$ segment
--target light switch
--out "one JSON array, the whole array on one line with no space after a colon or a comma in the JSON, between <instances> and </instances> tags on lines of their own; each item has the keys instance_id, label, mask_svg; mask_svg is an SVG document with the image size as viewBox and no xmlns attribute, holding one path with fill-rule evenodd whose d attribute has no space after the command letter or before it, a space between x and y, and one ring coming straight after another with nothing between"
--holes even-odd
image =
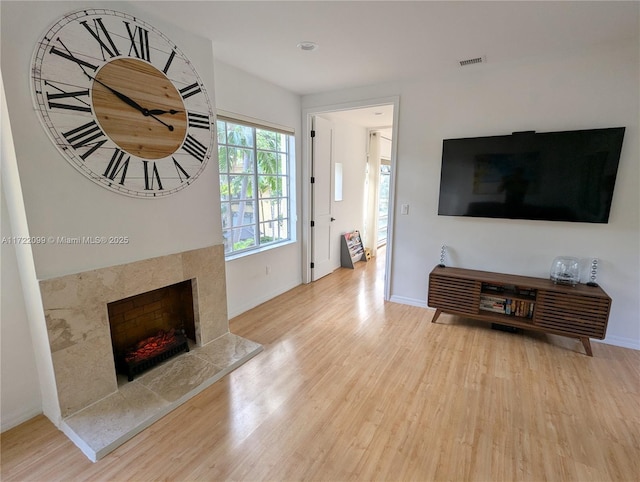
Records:
<instances>
[{"instance_id":1,"label":"light switch","mask_svg":"<svg viewBox=\"0 0 640 482\"><path fill-rule=\"evenodd\" d=\"M401 214L404 215L408 215L409 213L409 204L402 204L401 207Z\"/></svg>"}]
</instances>

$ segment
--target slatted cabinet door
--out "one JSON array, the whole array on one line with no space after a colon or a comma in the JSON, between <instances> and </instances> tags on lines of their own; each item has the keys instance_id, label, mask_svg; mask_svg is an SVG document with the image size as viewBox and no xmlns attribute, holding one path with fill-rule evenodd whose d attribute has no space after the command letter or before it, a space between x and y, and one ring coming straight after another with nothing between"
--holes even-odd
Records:
<instances>
[{"instance_id":1,"label":"slatted cabinet door","mask_svg":"<svg viewBox=\"0 0 640 482\"><path fill-rule=\"evenodd\" d=\"M458 277L445 276L435 273L431 273L430 276L428 298L428 305L436 308L441 311L452 313L466 314L473 315L478 313L478 308L480 300L481 282L473 279Z\"/></svg>"},{"instance_id":2,"label":"slatted cabinet door","mask_svg":"<svg viewBox=\"0 0 640 482\"><path fill-rule=\"evenodd\" d=\"M611 299L607 297L586 296L582 294L576 294L562 293L539 289L537 299L538 303L534 319L534 324L549 331L570 334L568 335L600 339L604 339L606 332L611 303Z\"/></svg>"}]
</instances>

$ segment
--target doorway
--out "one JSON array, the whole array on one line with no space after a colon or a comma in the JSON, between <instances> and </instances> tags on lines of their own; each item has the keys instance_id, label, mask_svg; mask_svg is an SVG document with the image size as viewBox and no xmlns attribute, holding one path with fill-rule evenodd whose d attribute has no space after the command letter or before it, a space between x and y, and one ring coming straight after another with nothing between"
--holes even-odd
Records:
<instances>
[{"instance_id":1,"label":"doorway","mask_svg":"<svg viewBox=\"0 0 640 482\"><path fill-rule=\"evenodd\" d=\"M392 261L394 177L399 97L393 97L345 104L306 109L303 116L303 130L310 135L303 135L303 184L302 188L303 212L303 282L308 283L320 277L314 275L316 258L327 256L326 246L330 246L333 269L340 267L340 234L356 229L361 231L366 238L364 246L376 248L385 244L385 301L390 297L390 269ZM319 118L329 122L331 143L325 160L315 156L311 130ZM388 153L382 156L383 174L379 172L381 164L379 152L372 153L369 139L372 134L380 135L383 131L388 143ZM328 217L332 222L329 229L319 236L311 225L317 215ZM329 174L320 193L314 174L328 168ZM330 208L314 211L316 199L326 199L331 196ZM351 148L358 143L362 135L362 150ZM323 237L326 232L331 238L329 244ZM372 154L376 155L378 161L370 163ZM375 222L371 222L369 213L374 213ZM344 220L347 211L349 221ZM345 193L339 192L341 185ZM354 196L361 198L354 202ZM381 177L384 185L380 186Z\"/></svg>"}]
</instances>

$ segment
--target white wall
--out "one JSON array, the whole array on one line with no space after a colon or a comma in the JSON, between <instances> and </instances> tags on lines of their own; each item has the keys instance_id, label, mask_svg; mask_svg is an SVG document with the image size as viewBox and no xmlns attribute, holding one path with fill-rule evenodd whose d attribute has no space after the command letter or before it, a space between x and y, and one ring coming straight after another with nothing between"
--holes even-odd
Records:
<instances>
[{"instance_id":1,"label":"white wall","mask_svg":"<svg viewBox=\"0 0 640 482\"><path fill-rule=\"evenodd\" d=\"M42 412L42 403L33 347L21 284L14 245L3 242L1 248L0 311L0 343L0 366L12 369L3 369L0 381L0 408L1 432L11 428ZM4 190L2 189L1 235L3 239L13 236L10 224Z\"/></svg>"},{"instance_id":2,"label":"white wall","mask_svg":"<svg viewBox=\"0 0 640 482\"><path fill-rule=\"evenodd\" d=\"M227 294L227 307L230 319L300 284L301 280L301 205L300 198L301 168L301 116L300 97L281 88L257 78L222 62L215 62L215 79L217 108L222 111L247 117L264 122L294 129L296 146L294 160L295 165L294 176L296 187L293 200L296 207L294 214L297 221L297 230L293 234L296 241L282 246L230 260L226 264Z\"/></svg>"},{"instance_id":3,"label":"white wall","mask_svg":"<svg viewBox=\"0 0 640 482\"><path fill-rule=\"evenodd\" d=\"M506 65L488 63L465 68L443 76L303 97L303 108L307 109L384 96L400 95L395 206L410 204L409 216L395 216L390 294L393 301L426 306L428 273L439 260L440 245L450 246L448 264L468 268L547 277L554 256L565 255L600 258L598 281L613 299L606 342L640 349L640 277L639 118L639 46L635 38L627 44L603 46L583 53L559 53L543 58L532 58ZM437 216L442 139L501 134L524 130L551 131L613 126L627 126L609 224L604 225L520 220L499 220Z\"/></svg>"},{"instance_id":4,"label":"white wall","mask_svg":"<svg viewBox=\"0 0 640 482\"><path fill-rule=\"evenodd\" d=\"M11 286L6 293L2 291L2 314L0 321L2 328L2 341L11 340L12 348L7 350L10 356L14 347L25 347L18 358L22 362L19 378L5 372L13 370L14 363L2 362L3 400L6 393L12 394L6 398L8 405L2 405L3 430L32 415L37 406L54 421L60 414L51 354L45 320L33 257L32 243L15 242L7 256L10 261L2 265L2 281L11 280ZM3 231L18 239L30 239L18 167L3 81L0 74L0 89L1 133L0 148L3 210L2 217ZM38 397L34 400L35 392L31 391L23 394L23 390L38 385ZM31 363L25 362L29 356ZM7 353L3 348L3 357Z\"/></svg>"}]
</instances>

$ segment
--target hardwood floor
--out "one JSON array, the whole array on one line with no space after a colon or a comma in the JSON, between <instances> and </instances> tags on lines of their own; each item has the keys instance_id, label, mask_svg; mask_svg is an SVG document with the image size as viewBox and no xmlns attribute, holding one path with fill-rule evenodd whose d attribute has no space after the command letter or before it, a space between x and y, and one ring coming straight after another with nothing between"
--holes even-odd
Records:
<instances>
[{"instance_id":1,"label":"hardwood floor","mask_svg":"<svg viewBox=\"0 0 640 482\"><path fill-rule=\"evenodd\" d=\"M42 415L2 434L1 480L79 480L389 480L510 481L573 480L577 481L638 480L640 471L640 352L598 343L593 346L594 358L585 356L580 341L535 333L513 334L492 330L488 326L442 314L437 324L431 324L432 310L382 301L382 257L375 262L358 263L355 270L341 269L311 285L301 286L230 321L232 332L263 344L265 351L93 465L75 446Z\"/></svg>"}]
</instances>

